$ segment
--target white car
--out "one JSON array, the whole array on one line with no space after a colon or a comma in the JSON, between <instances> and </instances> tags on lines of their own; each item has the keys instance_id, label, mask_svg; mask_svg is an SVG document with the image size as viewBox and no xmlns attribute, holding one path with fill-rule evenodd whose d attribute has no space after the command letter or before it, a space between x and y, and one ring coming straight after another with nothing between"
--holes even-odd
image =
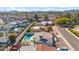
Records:
<instances>
[{"instance_id":1,"label":"white car","mask_svg":"<svg viewBox=\"0 0 79 59\"><path fill-rule=\"evenodd\" d=\"M68 47L60 47L62 48L57 48L57 51L68 51L69 50Z\"/></svg>"}]
</instances>

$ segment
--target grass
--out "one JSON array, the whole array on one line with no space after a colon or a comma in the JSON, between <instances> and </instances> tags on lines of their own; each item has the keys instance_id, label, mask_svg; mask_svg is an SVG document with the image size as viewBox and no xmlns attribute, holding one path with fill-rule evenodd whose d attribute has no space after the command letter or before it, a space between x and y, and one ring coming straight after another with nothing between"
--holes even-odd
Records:
<instances>
[{"instance_id":1,"label":"grass","mask_svg":"<svg viewBox=\"0 0 79 59\"><path fill-rule=\"evenodd\" d=\"M72 33L79 37L79 32L72 30L74 29L69 29Z\"/></svg>"},{"instance_id":2,"label":"grass","mask_svg":"<svg viewBox=\"0 0 79 59\"><path fill-rule=\"evenodd\" d=\"M74 25L74 28L79 28L79 25Z\"/></svg>"},{"instance_id":3,"label":"grass","mask_svg":"<svg viewBox=\"0 0 79 59\"><path fill-rule=\"evenodd\" d=\"M28 32L33 32L33 30L31 28L26 31Z\"/></svg>"}]
</instances>

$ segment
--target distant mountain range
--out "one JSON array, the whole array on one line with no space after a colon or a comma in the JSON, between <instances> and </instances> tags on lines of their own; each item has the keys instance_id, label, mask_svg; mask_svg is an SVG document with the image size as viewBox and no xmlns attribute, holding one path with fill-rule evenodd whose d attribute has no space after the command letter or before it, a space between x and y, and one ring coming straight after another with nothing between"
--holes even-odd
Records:
<instances>
[{"instance_id":1,"label":"distant mountain range","mask_svg":"<svg viewBox=\"0 0 79 59\"><path fill-rule=\"evenodd\" d=\"M79 10L79 7L0 7L0 11L2 12L7 11L26 11L30 12L35 11L60 11L73 10Z\"/></svg>"}]
</instances>

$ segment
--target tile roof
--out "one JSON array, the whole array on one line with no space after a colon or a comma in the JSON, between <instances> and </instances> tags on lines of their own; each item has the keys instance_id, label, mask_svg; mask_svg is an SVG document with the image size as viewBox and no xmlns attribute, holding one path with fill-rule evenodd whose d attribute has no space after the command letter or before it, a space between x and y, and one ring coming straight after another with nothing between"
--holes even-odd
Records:
<instances>
[{"instance_id":1,"label":"tile roof","mask_svg":"<svg viewBox=\"0 0 79 59\"><path fill-rule=\"evenodd\" d=\"M36 50L39 51L56 51L56 49L57 48L48 46L41 44L36 44Z\"/></svg>"}]
</instances>

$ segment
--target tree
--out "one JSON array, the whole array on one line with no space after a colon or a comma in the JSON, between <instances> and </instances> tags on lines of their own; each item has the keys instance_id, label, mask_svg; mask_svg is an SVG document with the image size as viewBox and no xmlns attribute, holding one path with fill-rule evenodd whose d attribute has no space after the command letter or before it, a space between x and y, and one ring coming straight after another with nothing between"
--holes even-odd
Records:
<instances>
[{"instance_id":1,"label":"tree","mask_svg":"<svg viewBox=\"0 0 79 59\"><path fill-rule=\"evenodd\" d=\"M74 24L78 24L79 20L79 13L74 13L72 17L73 17L73 20Z\"/></svg>"},{"instance_id":2,"label":"tree","mask_svg":"<svg viewBox=\"0 0 79 59\"><path fill-rule=\"evenodd\" d=\"M16 36L13 32L12 34L10 34L8 38L10 39L8 40L12 43L10 44L14 44L16 40Z\"/></svg>"},{"instance_id":3,"label":"tree","mask_svg":"<svg viewBox=\"0 0 79 59\"><path fill-rule=\"evenodd\" d=\"M72 15L69 13L65 13L63 16L63 17L70 18L71 18Z\"/></svg>"},{"instance_id":4,"label":"tree","mask_svg":"<svg viewBox=\"0 0 79 59\"><path fill-rule=\"evenodd\" d=\"M26 32L32 32L33 30L31 28Z\"/></svg>"},{"instance_id":5,"label":"tree","mask_svg":"<svg viewBox=\"0 0 79 59\"><path fill-rule=\"evenodd\" d=\"M52 27L50 26L48 26L48 31L52 31Z\"/></svg>"},{"instance_id":6,"label":"tree","mask_svg":"<svg viewBox=\"0 0 79 59\"><path fill-rule=\"evenodd\" d=\"M36 14L35 13L34 19L37 20L39 19L38 15Z\"/></svg>"},{"instance_id":7,"label":"tree","mask_svg":"<svg viewBox=\"0 0 79 59\"><path fill-rule=\"evenodd\" d=\"M44 21L49 21L47 14L44 19L46 20Z\"/></svg>"},{"instance_id":8,"label":"tree","mask_svg":"<svg viewBox=\"0 0 79 59\"><path fill-rule=\"evenodd\" d=\"M55 20L55 24L61 25L65 25L65 26L73 24L72 23L72 19L71 18L61 17L63 18L59 18Z\"/></svg>"}]
</instances>

